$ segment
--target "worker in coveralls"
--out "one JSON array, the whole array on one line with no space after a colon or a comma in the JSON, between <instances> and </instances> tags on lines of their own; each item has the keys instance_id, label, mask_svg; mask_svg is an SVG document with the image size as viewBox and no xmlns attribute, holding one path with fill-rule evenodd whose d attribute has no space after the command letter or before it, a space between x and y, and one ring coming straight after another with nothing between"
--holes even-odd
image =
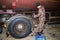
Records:
<instances>
[{"instance_id":1,"label":"worker in coveralls","mask_svg":"<svg viewBox=\"0 0 60 40\"><path fill-rule=\"evenodd\" d=\"M38 9L38 14L34 14L34 18L40 17L39 18L39 22L38 29L38 33L42 33L43 31L44 24L45 20L45 8L41 5L39 4L41 3L36 3L36 5Z\"/></svg>"}]
</instances>

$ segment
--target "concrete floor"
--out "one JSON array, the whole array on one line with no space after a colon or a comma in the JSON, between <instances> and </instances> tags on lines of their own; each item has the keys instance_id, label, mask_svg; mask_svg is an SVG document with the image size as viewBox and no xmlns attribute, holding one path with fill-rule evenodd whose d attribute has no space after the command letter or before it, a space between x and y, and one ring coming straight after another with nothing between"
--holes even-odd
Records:
<instances>
[{"instance_id":1,"label":"concrete floor","mask_svg":"<svg viewBox=\"0 0 60 40\"><path fill-rule=\"evenodd\" d=\"M44 35L46 36L47 40L60 40L60 28L45 28L44 31ZM35 40L35 37L34 36L30 36L30 34L28 37L21 39L16 39L10 36L8 37L6 37L5 33L1 33L3 34L0 34L0 40Z\"/></svg>"}]
</instances>

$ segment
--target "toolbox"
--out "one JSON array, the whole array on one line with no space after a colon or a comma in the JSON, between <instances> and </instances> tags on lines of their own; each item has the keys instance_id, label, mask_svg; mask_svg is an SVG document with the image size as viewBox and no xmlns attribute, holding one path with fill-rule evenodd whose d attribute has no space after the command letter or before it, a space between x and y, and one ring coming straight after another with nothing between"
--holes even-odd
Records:
<instances>
[{"instance_id":1,"label":"toolbox","mask_svg":"<svg viewBox=\"0 0 60 40\"><path fill-rule=\"evenodd\" d=\"M46 40L46 36L41 34L39 35L38 33L35 37L35 40Z\"/></svg>"}]
</instances>

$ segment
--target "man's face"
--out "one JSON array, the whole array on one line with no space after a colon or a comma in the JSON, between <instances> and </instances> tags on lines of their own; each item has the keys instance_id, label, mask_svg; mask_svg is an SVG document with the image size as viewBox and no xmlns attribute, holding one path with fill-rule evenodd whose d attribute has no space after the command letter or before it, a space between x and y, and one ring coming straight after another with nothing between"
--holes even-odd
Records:
<instances>
[{"instance_id":1,"label":"man's face","mask_svg":"<svg viewBox=\"0 0 60 40\"><path fill-rule=\"evenodd\" d=\"M42 6L40 5L36 7L38 8L38 9Z\"/></svg>"}]
</instances>

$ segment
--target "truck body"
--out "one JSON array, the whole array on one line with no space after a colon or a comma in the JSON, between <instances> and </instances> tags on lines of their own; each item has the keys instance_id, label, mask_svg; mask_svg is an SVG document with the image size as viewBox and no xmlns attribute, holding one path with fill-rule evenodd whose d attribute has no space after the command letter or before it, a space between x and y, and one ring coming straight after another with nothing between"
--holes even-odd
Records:
<instances>
[{"instance_id":1,"label":"truck body","mask_svg":"<svg viewBox=\"0 0 60 40\"><path fill-rule=\"evenodd\" d=\"M60 1L58 0L0 0L0 4L2 9L4 5L5 7L6 5L6 9L12 9L13 4L17 5L16 6L16 8L24 9L27 10L25 9L32 10L37 10L36 5L35 5L37 2L42 3L40 4L44 6L46 10L59 10L60 5Z\"/></svg>"},{"instance_id":2,"label":"truck body","mask_svg":"<svg viewBox=\"0 0 60 40\"><path fill-rule=\"evenodd\" d=\"M46 22L51 23L56 23L60 22L60 18L59 20L60 16L60 1L58 0L0 0L0 27L2 30L2 27L5 27L7 31L7 34L9 31L9 35L10 34L15 38L21 38L25 37L30 34L31 31L35 31L33 30L35 27L38 28L35 26L38 26L39 22L38 18L34 19L33 17L33 13L36 13L37 15L38 11L38 10L36 6L36 3L40 3L41 5L45 7L46 13ZM1 30L0 29L0 31L1 31Z\"/></svg>"}]
</instances>

